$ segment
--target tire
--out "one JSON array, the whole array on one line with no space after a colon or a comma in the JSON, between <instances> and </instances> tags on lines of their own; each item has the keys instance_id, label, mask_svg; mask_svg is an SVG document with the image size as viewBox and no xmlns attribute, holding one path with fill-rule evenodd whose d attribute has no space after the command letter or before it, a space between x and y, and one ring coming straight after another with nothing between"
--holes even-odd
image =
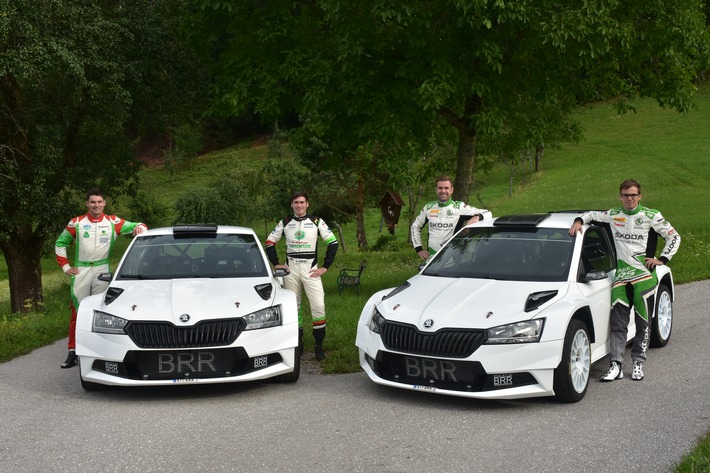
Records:
<instances>
[{"instance_id":1,"label":"tire","mask_svg":"<svg viewBox=\"0 0 710 473\"><path fill-rule=\"evenodd\" d=\"M587 326L578 320L572 320L567 329L563 346L562 359L559 366L554 370L553 388L557 399L562 402L579 402L585 395L589 384L591 365L591 346Z\"/></svg>"},{"instance_id":2,"label":"tire","mask_svg":"<svg viewBox=\"0 0 710 473\"><path fill-rule=\"evenodd\" d=\"M294 348L294 368L293 372L280 375L274 379L275 382L282 383L291 383L295 382L299 379L300 375L300 370L301 360L299 347Z\"/></svg>"},{"instance_id":3,"label":"tire","mask_svg":"<svg viewBox=\"0 0 710 473\"><path fill-rule=\"evenodd\" d=\"M660 284L656 294L656 303L654 312L654 316L651 321L651 327L650 346L655 348L664 347L668 342L670 338L672 329L673 315L672 300L669 288L664 284Z\"/></svg>"}]
</instances>

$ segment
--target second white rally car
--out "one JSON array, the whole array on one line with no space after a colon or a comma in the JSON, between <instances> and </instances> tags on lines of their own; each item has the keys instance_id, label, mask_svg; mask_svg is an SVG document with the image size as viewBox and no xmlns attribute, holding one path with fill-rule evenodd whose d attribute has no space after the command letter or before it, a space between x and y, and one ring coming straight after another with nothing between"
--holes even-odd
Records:
<instances>
[{"instance_id":1,"label":"second white rally car","mask_svg":"<svg viewBox=\"0 0 710 473\"><path fill-rule=\"evenodd\" d=\"M609 226L601 224L584 225L582 236L570 237L568 231L579 212L506 216L480 222L463 228L429 261L422 271L399 287L376 292L363 308L358 324L356 341L362 368L375 383L399 388L474 398L509 399L555 395L560 401L573 402L581 400L587 391L592 364L609 354L610 294L616 266L615 252ZM651 326L651 346L665 346L671 334L674 285L670 268L660 265L656 269L659 282L655 295L655 311ZM628 340L635 334L634 317L630 317ZM656 250L648 247L649 256Z\"/></svg>"}]
</instances>

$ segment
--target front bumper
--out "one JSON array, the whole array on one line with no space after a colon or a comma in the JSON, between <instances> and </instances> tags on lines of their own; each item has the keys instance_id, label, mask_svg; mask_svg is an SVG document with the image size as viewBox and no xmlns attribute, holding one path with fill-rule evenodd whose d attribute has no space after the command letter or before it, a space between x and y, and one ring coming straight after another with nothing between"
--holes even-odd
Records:
<instances>
[{"instance_id":1,"label":"front bumper","mask_svg":"<svg viewBox=\"0 0 710 473\"><path fill-rule=\"evenodd\" d=\"M296 363L295 354L298 343L298 331L295 323L271 328L242 332L230 346L145 349L138 348L127 335L98 334L77 328L77 353L79 357L81 376L84 381L107 385L128 386L170 385L174 384L242 382L265 379L293 372Z\"/></svg>"},{"instance_id":2,"label":"front bumper","mask_svg":"<svg viewBox=\"0 0 710 473\"><path fill-rule=\"evenodd\" d=\"M357 341L361 366L374 383L400 388L463 397L486 399L511 399L548 396L554 395L553 386L554 371L561 361L563 339L538 343L507 345L481 345L470 357L463 359L425 357L390 351L383 345L379 335L372 333L365 325L359 325Z\"/></svg>"}]
</instances>

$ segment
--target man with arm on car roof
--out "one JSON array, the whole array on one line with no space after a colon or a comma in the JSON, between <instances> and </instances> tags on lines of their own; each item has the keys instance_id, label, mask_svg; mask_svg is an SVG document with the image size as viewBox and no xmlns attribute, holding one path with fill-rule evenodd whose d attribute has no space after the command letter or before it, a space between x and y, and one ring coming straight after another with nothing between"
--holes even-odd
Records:
<instances>
[{"instance_id":1,"label":"man with arm on car roof","mask_svg":"<svg viewBox=\"0 0 710 473\"><path fill-rule=\"evenodd\" d=\"M633 364L631 380L640 380L644 378L643 367L649 342L650 321L654 308L654 298L658 281L654 271L655 266L667 264L679 249L681 237L659 211L638 205L641 198L641 185L631 178L621 183L619 197L623 206L605 211L590 211L575 219L568 233L572 236L582 232L582 225L594 221L610 223L617 254L617 267L611 295L612 301L610 327L610 368L602 380L609 381L623 378L622 362L624 355L631 305L634 307L636 327L631 353ZM647 242L652 229L665 239L665 246L658 258L646 256Z\"/></svg>"}]
</instances>

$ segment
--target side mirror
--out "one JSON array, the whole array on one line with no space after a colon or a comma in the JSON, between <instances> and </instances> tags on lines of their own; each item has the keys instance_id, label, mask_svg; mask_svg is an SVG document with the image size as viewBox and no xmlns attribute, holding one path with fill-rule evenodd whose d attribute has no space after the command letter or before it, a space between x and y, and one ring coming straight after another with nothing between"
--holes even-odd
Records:
<instances>
[{"instance_id":1,"label":"side mirror","mask_svg":"<svg viewBox=\"0 0 710 473\"><path fill-rule=\"evenodd\" d=\"M582 282L587 282L606 279L608 277L608 273L606 271L600 270L593 270L588 272L587 272L583 279L582 278Z\"/></svg>"},{"instance_id":2,"label":"side mirror","mask_svg":"<svg viewBox=\"0 0 710 473\"><path fill-rule=\"evenodd\" d=\"M110 273L100 273L98 277L97 278L98 280L106 282L111 282L113 275L112 277L112 273L108 272Z\"/></svg>"}]
</instances>

